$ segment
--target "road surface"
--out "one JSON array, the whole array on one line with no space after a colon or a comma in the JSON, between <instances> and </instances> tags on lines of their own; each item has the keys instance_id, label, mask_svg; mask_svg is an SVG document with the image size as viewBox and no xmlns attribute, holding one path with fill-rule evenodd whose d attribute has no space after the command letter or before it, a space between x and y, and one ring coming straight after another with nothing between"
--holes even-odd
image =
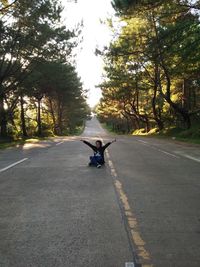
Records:
<instances>
[{"instance_id":1,"label":"road surface","mask_svg":"<svg viewBox=\"0 0 200 267\"><path fill-rule=\"evenodd\" d=\"M200 146L183 144L173 140L169 141L152 138L147 138L127 136L116 136L118 141L110 146L106 154L106 165L100 169L87 166L90 149L78 139L85 139L93 142L97 139L102 139L104 143L115 137L103 130L95 118L87 122L84 134L80 137L63 137L8 149L0 151L0 267L27 267L113 267L132 266L185 267L200 267Z\"/></svg>"}]
</instances>

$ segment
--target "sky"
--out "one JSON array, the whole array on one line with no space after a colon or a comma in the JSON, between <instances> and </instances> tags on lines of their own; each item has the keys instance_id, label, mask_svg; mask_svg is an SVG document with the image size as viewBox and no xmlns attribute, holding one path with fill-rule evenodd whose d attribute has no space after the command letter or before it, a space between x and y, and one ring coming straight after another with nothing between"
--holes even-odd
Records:
<instances>
[{"instance_id":1,"label":"sky","mask_svg":"<svg viewBox=\"0 0 200 267\"><path fill-rule=\"evenodd\" d=\"M103 61L99 56L95 56L94 52L96 47L100 49L109 44L110 39L111 41L112 34L108 27L100 22L103 21L107 18L109 18L114 15L114 11L111 5L110 0L77 0L77 4L72 0L62 0L62 3L65 8L63 12L63 18L65 23L67 27L73 27L83 20L84 27L82 31L83 39L78 50L77 61L77 70L80 77L84 85L84 89L88 89L88 104L92 107L97 104L101 96L101 91L99 88L95 88L95 85L98 85L101 81L103 70Z\"/></svg>"}]
</instances>

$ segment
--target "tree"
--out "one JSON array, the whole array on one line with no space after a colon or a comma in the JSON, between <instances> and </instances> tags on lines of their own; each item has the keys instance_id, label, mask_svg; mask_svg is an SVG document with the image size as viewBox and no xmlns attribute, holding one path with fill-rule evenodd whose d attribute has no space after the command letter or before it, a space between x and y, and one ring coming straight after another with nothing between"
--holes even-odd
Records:
<instances>
[{"instance_id":1,"label":"tree","mask_svg":"<svg viewBox=\"0 0 200 267\"><path fill-rule=\"evenodd\" d=\"M44 60L43 62L38 62L36 67L26 79L23 84L23 88L22 92L24 96L28 96L35 104L37 128L37 135L42 136L44 128L50 128L55 134L60 135L69 132L73 132L78 125L82 125L88 113L88 108L86 104L82 85L74 67L70 64L57 61L48 61ZM48 126L46 122L48 116Z\"/></svg>"},{"instance_id":2,"label":"tree","mask_svg":"<svg viewBox=\"0 0 200 267\"><path fill-rule=\"evenodd\" d=\"M119 33L109 47L104 53L106 60L106 64L114 66L115 71L117 70L119 79L117 83L113 75L113 68L106 68L108 82L115 85L119 102L126 98L126 108L125 113L139 122L145 123L147 128L156 124L161 131L165 124L172 123L172 121L178 121L188 128L191 126L191 116L198 114L199 110L196 105L195 109L192 109L192 105L186 105L181 96L182 94L186 95L188 90L186 81L194 81L198 80L199 66L199 53L197 53L200 44L199 35L199 16L198 12L194 12L194 8L198 8L199 0L192 4L188 1L145 1L116 0L112 3L124 25ZM121 77L126 71L126 77L120 82ZM130 97L127 88L131 88L132 94ZM184 86L180 87L181 81ZM107 86L104 90L109 90ZM102 101L107 101L104 97Z\"/></svg>"},{"instance_id":3,"label":"tree","mask_svg":"<svg viewBox=\"0 0 200 267\"><path fill-rule=\"evenodd\" d=\"M10 10L18 0L14 0L11 2L10 2L7 0L1 0L0 3L0 14L3 13L1 14L6 14L4 13L9 11L7 10Z\"/></svg>"},{"instance_id":4,"label":"tree","mask_svg":"<svg viewBox=\"0 0 200 267\"><path fill-rule=\"evenodd\" d=\"M73 40L75 33L66 29L60 22L62 8L56 0L35 1L20 0L13 2L14 8L12 9L11 20L8 19L8 14L3 16L0 22L0 102L0 136L7 136L7 125L8 121L7 110L5 109L6 97L12 93L19 99L18 89L25 78L30 74L37 64L36 63L44 58L48 58L52 60L56 59L65 62L71 53L71 51L75 44Z\"/></svg>"}]
</instances>

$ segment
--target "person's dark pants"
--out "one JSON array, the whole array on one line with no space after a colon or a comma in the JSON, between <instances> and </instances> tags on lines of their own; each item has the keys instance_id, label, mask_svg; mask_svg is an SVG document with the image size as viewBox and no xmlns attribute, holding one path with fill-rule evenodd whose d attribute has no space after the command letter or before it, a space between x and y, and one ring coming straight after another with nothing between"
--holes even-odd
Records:
<instances>
[{"instance_id":1,"label":"person's dark pants","mask_svg":"<svg viewBox=\"0 0 200 267\"><path fill-rule=\"evenodd\" d=\"M90 164L94 166L96 166L100 164L101 166L103 163L102 157L98 156L90 156Z\"/></svg>"}]
</instances>

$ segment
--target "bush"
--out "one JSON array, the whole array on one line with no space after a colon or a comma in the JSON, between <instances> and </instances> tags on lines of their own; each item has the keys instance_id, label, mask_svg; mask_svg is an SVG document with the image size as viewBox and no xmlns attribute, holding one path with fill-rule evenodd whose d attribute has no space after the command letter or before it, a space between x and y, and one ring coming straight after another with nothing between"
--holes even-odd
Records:
<instances>
[{"instance_id":1,"label":"bush","mask_svg":"<svg viewBox=\"0 0 200 267\"><path fill-rule=\"evenodd\" d=\"M186 130L182 131L179 135L179 137L186 138L200 138L200 129L194 129L193 128Z\"/></svg>"}]
</instances>

